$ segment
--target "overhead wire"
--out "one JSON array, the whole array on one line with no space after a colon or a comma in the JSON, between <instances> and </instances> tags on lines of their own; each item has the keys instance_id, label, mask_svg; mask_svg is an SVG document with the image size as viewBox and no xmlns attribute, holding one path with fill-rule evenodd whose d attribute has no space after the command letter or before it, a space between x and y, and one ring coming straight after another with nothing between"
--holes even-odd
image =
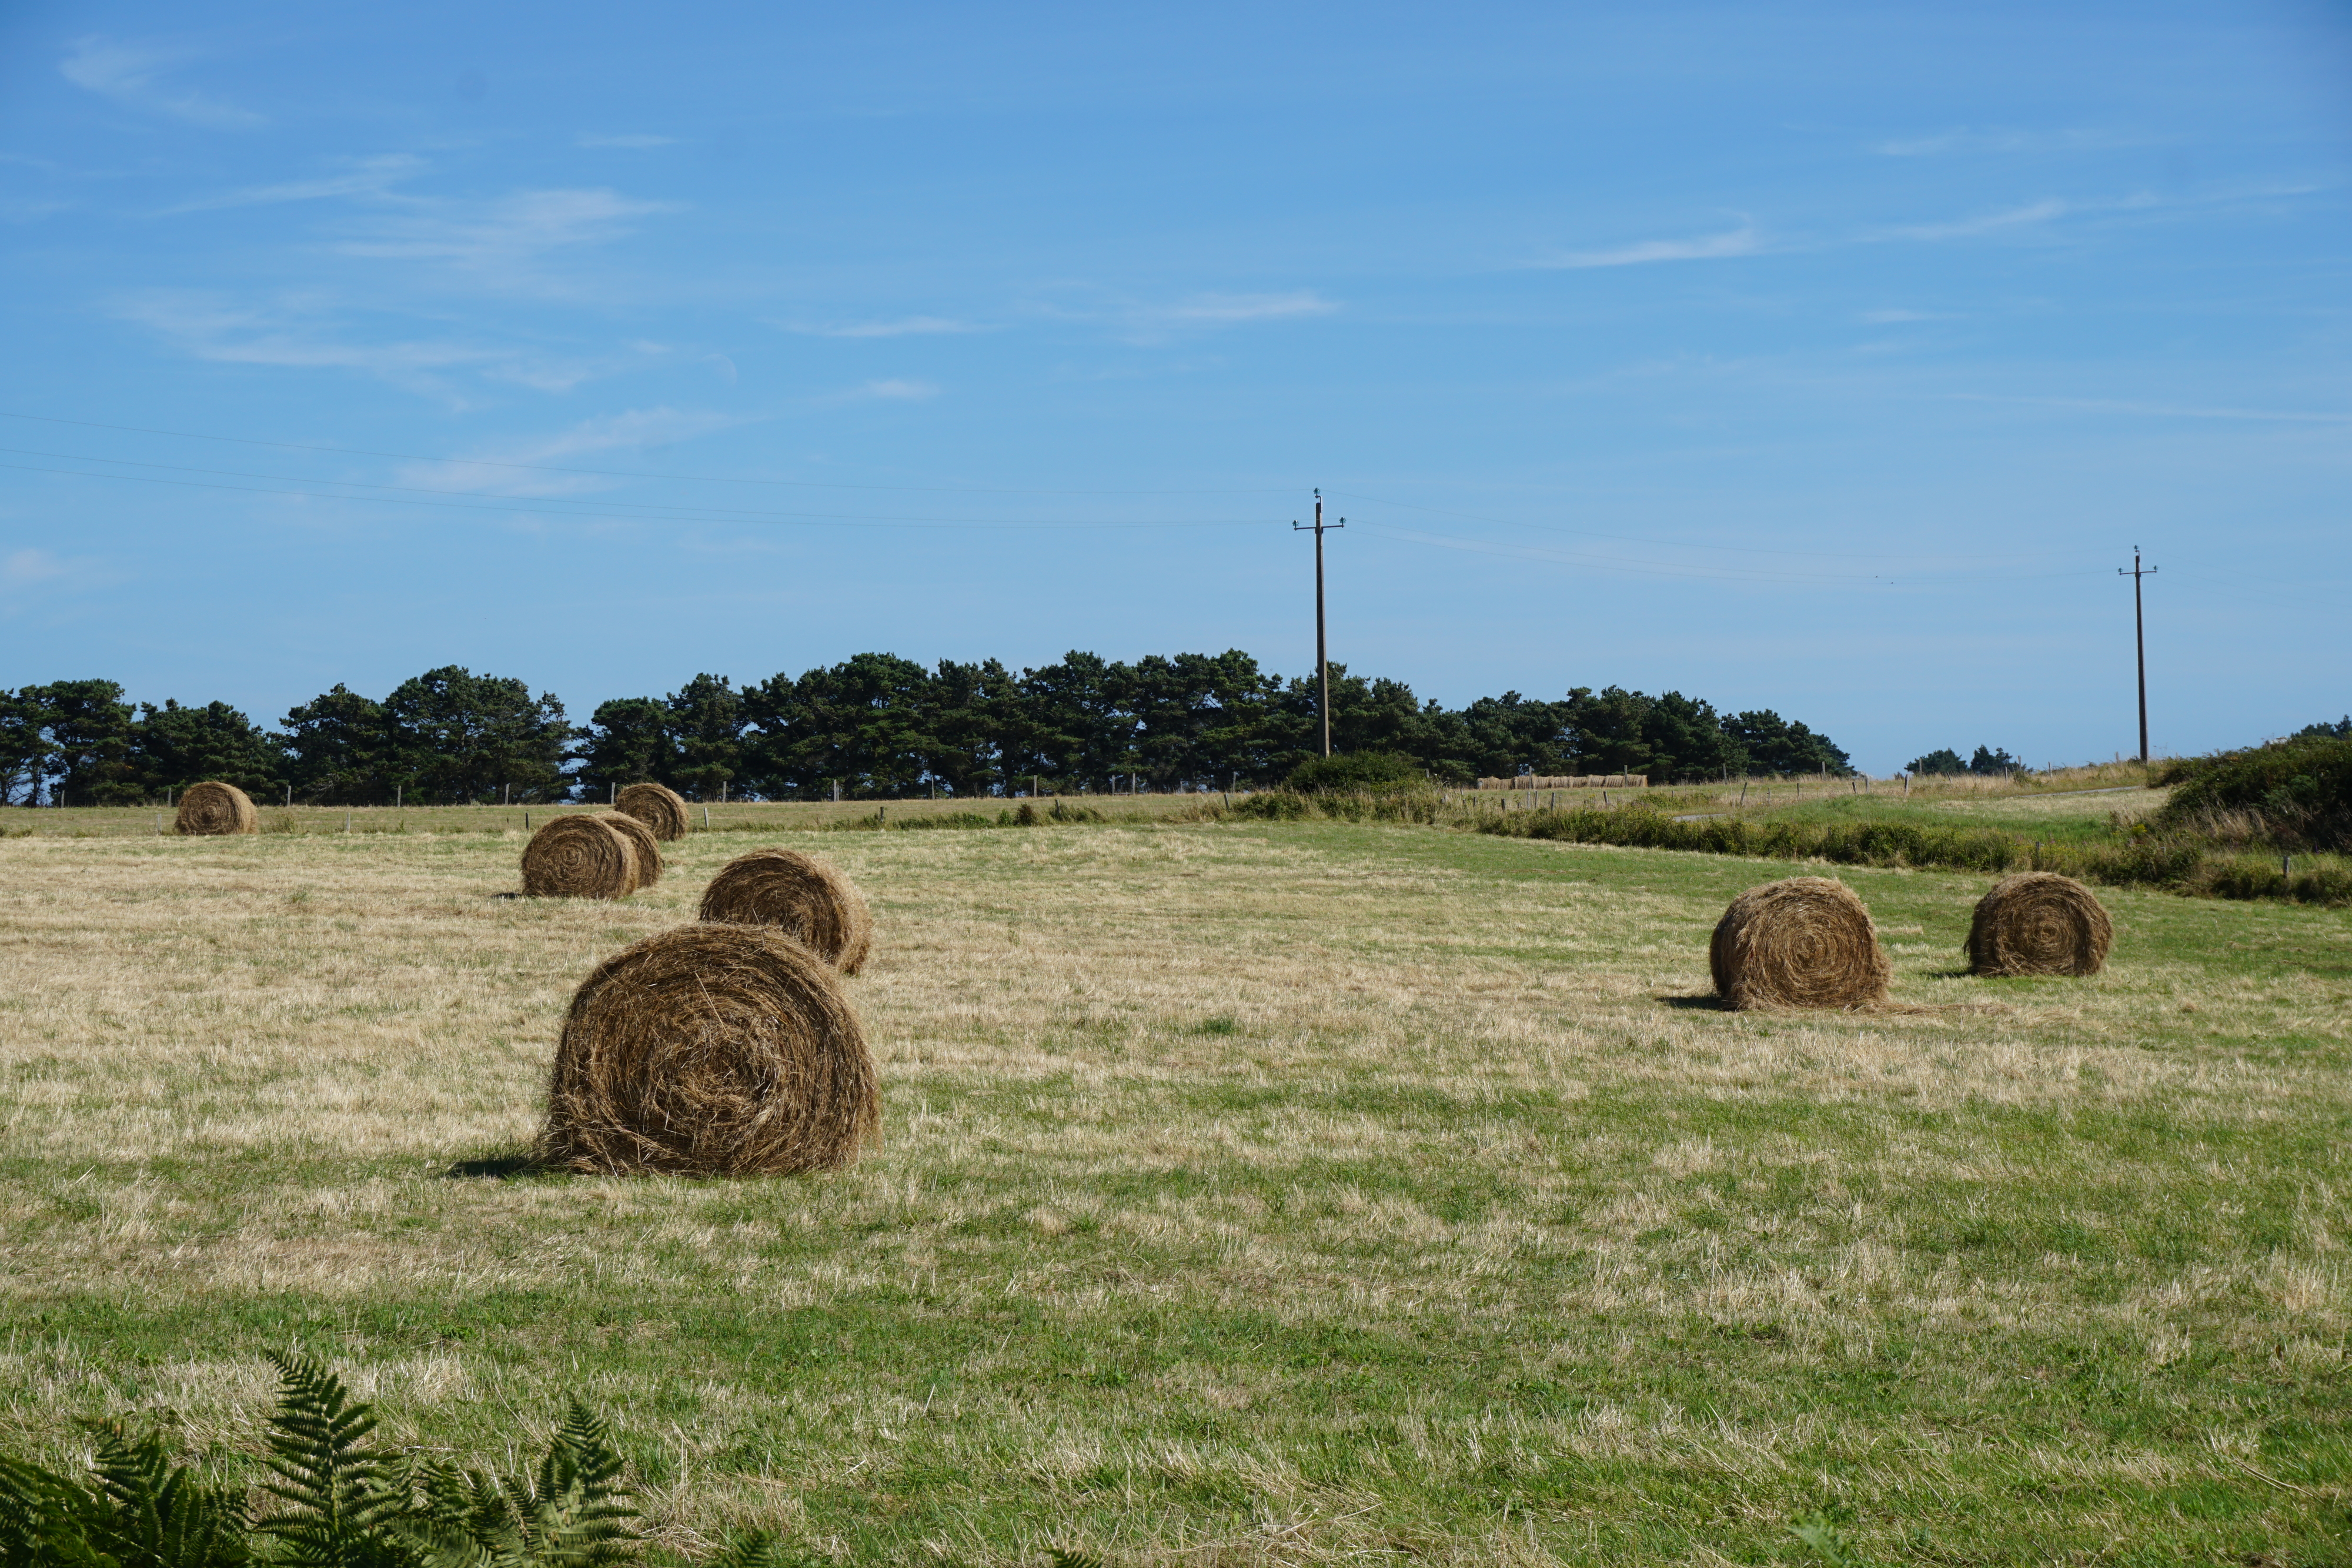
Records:
<instances>
[{"instance_id":1,"label":"overhead wire","mask_svg":"<svg viewBox=\"0 0 2352 1568\"><path fill-rule=\"evenodd\" d=\"M232 470L2 446L0 453L102 466L65 469L0 461L2 470L305 499L541 517L579 521L662 522L851 528L1110 529L1248 528L1268 526L1266 519L1228 518L1087 519L925 516L817 511L785 511L555 496L512 496L488 491ZM1428 533L1372 522L1367 531L1409 543L1634 575L1696 580L1857 587L1977 580L2013 581L2104 574L2104 570L2021 573L2011 570L1964 573L1909 562L1892 570L1837 572L1716 568L1698 562L1657 560ZM450 468L491 467L602 478L770 485L803 488L951 495L1056 496L1191 496L1291 494L1287 489L1097 490L854 485L581 468L271 441L0 411L0 417L82 428L219 442L268 448L436 464ZM1807 550L1721 543L1690 544L1434 507L1354 492L1329 490L1327 495L1444 517L1649 547L1853 561L1895 560L1850 551ZM111 472L108 468L142 468L204 479ZM2011 563L2062 559L2053 552L2004 558ZM224 480L261 480L268 484L231 484Z\"/></svg>"},{"instance_id":2,"label":"overhead wire","mask_svg":"<svg viewBox=\"0 0 2352 1568\"><path fill-rule=\"evenodd\" d=\"M543 516L572 520L763 522L777 526L970 528L1069 528L1076 529L1241 527L1265 526L1251 520L1139 521L1081 521L1031 519L931 520L816 517L799 520L786 516L736 519L647 517L612 511L557 510L528 499L478 506L463 501L432 501L396 496L357 497L260 486L0 463L0 470L62 475L76 477L241 493L441 509Z\"/></svg>"},{"instance_id":3,"label":"overhead wire","mask_svg":"<svg viewBox=\"0 0 2352 1568\"><path fill-rule=\"evenodd\" d=\"M452 457L311 444L301 444L86 421L0 410L0 417L92 429L328 454L615 478L656 479L677 482L749 485L802 488L866 490L937 494L1061 495L1076 496L1295 495L1297 486L1219 489L1046 489L979 486L895 486L733 476L691 475L591 468L476 457Z\"/></svg>"},{"instance_id":4,"label":"overhead wire","mask_svg":"<svg viewBox=\"0 0 2352 1568\"><path fill-rule=\"evenodd\" d=\"M1249 526L1246 519L1152 519L1111 523L1010 518L964 518L846 513L760 511L671 504L649 504L562 497L501 497L499 493L343 479L308 479L296 476L224 470L0 446L0 453L73 462L157 469L218 478L257 479L299 486L338 486L346 489L399 492L403 495L322 495L311 490L277 490L241 486L217 486L80 469L55 469L0 463L0 468L100 478L125 479L328 499L434 504L404 501L405 495L423 495L498 503L490 507L462 509L528 510L551 516L633 517L637 520L739 522L835 522L851 524L958 527L1202 527ZM553 510L550 507L577 507L581 510Z\"/></svg>"}]
</instances>

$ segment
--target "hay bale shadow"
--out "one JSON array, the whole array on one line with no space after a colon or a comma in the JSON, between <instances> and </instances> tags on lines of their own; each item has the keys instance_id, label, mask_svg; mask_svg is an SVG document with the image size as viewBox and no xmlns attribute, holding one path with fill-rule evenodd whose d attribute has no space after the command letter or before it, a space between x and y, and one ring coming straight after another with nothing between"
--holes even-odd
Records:
<instances>
[{"instance_id":1,"label":"hay bale shadow","mask_svg":"<svg viewBox=\"0 0 2352 1568\"><path fill-rule=\"evenodd\" d=\"M471 1179L505 1180L526 1176L557 1173L557 1167L548 1165L530 1152L480 1157L454 1162L439 1173L445 1179Z\"/></svg>"},{"instance_id":2,"label":"hay bale shadow","mask_svg":"<svg viewBox=\"0 0 2352 1568\"><path fill-rule=\"evenodd\" d=\"M1664 1006L1681 1010L1706 1010L1726 1011L1732 1010L1727 999L1719 995L1711 992L1700 994L1662 996L1656 998Z\"/></svg>"}]
</instances>

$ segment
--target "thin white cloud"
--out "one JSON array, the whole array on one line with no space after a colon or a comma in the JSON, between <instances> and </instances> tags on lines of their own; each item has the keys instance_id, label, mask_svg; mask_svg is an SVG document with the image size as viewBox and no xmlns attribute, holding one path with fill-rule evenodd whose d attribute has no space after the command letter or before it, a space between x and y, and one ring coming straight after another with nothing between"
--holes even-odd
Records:
<instances>
[{"instance_id":1,"label":"thin white cloud","mask_svg":"<svg viewBox=\"0 0 2352 1568\"><path fill-rule=\"evenodd\" d=\"M918 380L886 379L868 382L850 395L854 397L903 401L922 401L939 396L940 390L936 384Z\"/></svg>"},{"instance_id":2,"label":"thin white cloud","mask_svg":"<svg viewBox=\"0 0 2352 1568\"><path fill-rule=\"evenodd\" d=\"M1168 305L1150 308L1138 313L1143 320L1164 324L1226 325L1331 314L1339 308L1310 289L1272 294L1204 294Z\"/></svg>"},{"instance_id":3,"label":"thin white cloud","mask_svg":"<svg viewBox=\"0 0 2352 1568\"><path fill-rule=\"evenodd\" d=\"M398 483L427 488L485 492L507 496L548 497L605 490L620 481L610 476L540 472L542 467L563 468L601 454L641 452L740 424L740 418L719 413L656 407L585 421L553 435L517 443L445 462L409 465L401 471Z\"/></svg>"},{"instance_id":4,"label":"thin white cloud","mask_svg":"<svg viewBox=\"0 0 2352 1568\"><path fill-rule=\"evenodd\" d=\"M168 210L176 213L364 196L384 196L394 183L425 170L425 161L409 154L388 154L352 161L348 172L310 180L242 188L189 201Z\"/></svg>"},{"instance_id":5,"label":"thin white cloud","mask_svg":"<svg viewBox=\"0 0 2352 1568\"><path fill-rule=\"evenodd\" d=\"M2118 413L2158 418L2352 425L2352 412L2274 410L2154 403L2120 400L2084 399L1973 393L1948 394L1954 401L2047 407L2090 413Z\"/></svg>"},{"instance_id":6,"label":"thin white cloud","mask_svg":"<svg viewBox=\"0 0 2352 1568\"><path fill-rule=\"evenodd\" d=\"M462 371L550 392L567 392L609 367L555 359L516 349L441 338L401 338L370 340L331 303L300 298L257 305L191 291L155 290L123 298L114 304L117 317L151 329L184 354L205 361L305 370L347 371L376 377L421 394L455 400L452 376Z\"/></svg>"},{"instance_id":7,"label":"thin white cloud","mask_svg":"<svg viewBox=\"0 0 2352 1568\"><path fill-rule=\"evenodd\" d=\"M592 149L645 150L678 144L681 139L664 135L643 133L602 134L583 132L577 139L577 146Z\"/></svg>"},{"instance_id":8,"label":"thin white cloud","mask_svg":"<svg viewBox=\"0 0 2352 1568\"><path fill-rule=\"evenodd\" d=\"M1917 241L1937 241L1975 236L2001 230L2050 222L2074 210L2069 203L2055 199L2046 199L2023 205L1951 222L1899 226L1885 230L1879 237Z\"/></svg>"},{"instance_id":9,"label":"thin white cloud","mask_svg":"<svg viewBox=\"0 0 2352 1568\"><path fill-rule=\"evenodd\" d=\"M631 220L676 209L669 204L635 200L599 188L527 191L485 202L413 200L404 204L405 210L367 219L335 247L341 255L368 258L439 264L497 287L518 287L543 283L534 264L554 250L606 243L632 232Z\"/></svg>"},{"instance_id":10,"label":"thin white cloud","mask_svg":"<svg viewBox=\"0 0 2352 1568\"><path fill-rule=\"evenodd\" d=\"M0 561L0 583L9 587L17 587L64 577L68 570L68 565L48 550L36 549L16 550Z\"/></svg>"},{"instance_id":11,"label":"thin white cloud","mask_svg":"<svg viewBox=\"0 0 2352 1568\"><path fill-rule=\"evenodd\" d=\"M267 122L263 116L243 108L190 89L168 86L162 79L168 71L190 61L187 52L153 46L117 42L97 35L74 40L73 52L58 64L60 72L70 83L123 106L146 112L161 114L211 129L237 130L256 128Z\"/></svg>"},{"instance_id":12,"label":"thin white cloud","mask_svg":"<svg viewBox=\"0 0 2352 1568\"><path fill-rule=\"evenodd\" d=\"M1608 249L1570 253L1538 266L1567 269L1610 267L1670 262L1739 257L1758 254L1765 248L1761 236L1752 225L1718 234L1690 238L1644 241Z\"/></svg>"},{"instance_id":13,"label":"thin white cloud","mask_svg":"<svg viewBox=\"0 0 2352 1568\"><path fill-rule=\"evenodd\" d=\"M244 307L200 296L158 292L131 298L117 307L119 316L157 330L194 357L212 361L308 368L354 369L394 378L488 362L498 358L497 350L459 343L426 340L362 344L339 340L299 312Z\"/></svg>"},{"instance_id":14,"label":"thin white cloud","mask_svg":"<svg viewBox=\"0 0 2352 1568\"><path fill-rule=\"evenodd\" d=\"M1043 305L1034 308L1037 314L1052 319L1107 325L1123 340L1139 345L1157 345L1181 334L1261 323L1323 317L1339 311L1342 307L1310 288L1270 293L1201 293L1163 303L1115 299L1083 305Z\"/></svg>"},{"instance_id":15,"label":"thin white cloud","mask_svg":"<svg viewBox=\"0 0 2352 1568\"><path fill-rule=\"evenodd\" d=\"M845 339L878 339L918 335L957 334L984 331L984 327L947 318L929 316L913 316L896 319L832 324L814 324L776 321L769 324L796 334Z\"/></svg>"},{"instance_id":16,"label":"thin white cloud","mask_svg":"<svg viewBox=\"0 0 2352 1568\"><path fill-rule=\"evenodd\" d=\"M1923 157L1970 152L2002 153L2114 150L2152 145L2150 137L2109 130L2082 129L2032 131L2011 129L1979 130L1963 127L1931 135L1890 139L1874 143L1870 150L1881 157Z\"/></svg>"}]
</instances>

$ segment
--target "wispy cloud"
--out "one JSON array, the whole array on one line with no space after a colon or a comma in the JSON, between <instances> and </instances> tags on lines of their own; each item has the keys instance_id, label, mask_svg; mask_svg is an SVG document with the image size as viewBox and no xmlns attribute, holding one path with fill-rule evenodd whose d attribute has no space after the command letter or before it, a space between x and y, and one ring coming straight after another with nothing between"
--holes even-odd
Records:
<instances>
[{"instance_id":1,"label":"wispy cloud","mask_svg":"<svg viewBox=\"0 0 2352 1568\"><path fill-rule=\"evenodd\" d=\"M845 395L853 399L871 399L891 401L924 401L940 395L940 390L936 384L918 380L886 379L870 381Z\"/></svg>"},{"instance_id":2,"label":"wispy cloud","mask_svg":"<svg viewBox=\"0 0 2352 1568\"><path fill-rule=\"evenodd\" d=\"M424 171L425 161L413 155L394 153L351 161L346 172L313 179L241 188L188 201L168 210L176 213L343 198L384 196L395 183Z\"/></svg>"},{"instance_id":3,"label":"wispy cloud","mask_svg":"<svg viewBox=\"0 0 2352 1568\"><path fill-rule=\"evenodd\" d=\"M645 150L678 144L681 139L665 135L644 133L603 134L583 132L578 136L576 144L583 148L601 149Z\"/></svg>"},{"instance_id":4,"label":"wispy cloud","mask_svg":"<svg viewBox=\"0 0 2352 1568\"><path fill-rule=\"evenodd\" d=\"M68 564L47 549L26 549L12 552L0 561L0 586L21 587L66 576L68 570Z\"/></svg>"},{"instance_id":5,"label":"wispy cloud","mask_svg":"<svg viewBox=\"0 0 2352 1568\"><path fill-rule=\"evenodd\" d=\"M1946 393L1953 401L2049 407L2086 413L2116 413L2155 418L2352 425L2352 412L2277 410L2155 403L2132 401L1972 393Z\"/></svg>"},{"instance_id":6,"label":"wispy cloud","mask_svg":"<svg viewBox=\"0 0 2352 1568\"><path fill-rule=\"evenodd\" d=\"M261 114L194 90L167 85L163 79L167 72L190 61L189 52L155 46L119 42L95 35L74 40L72 53L60 62L59 71L70 83L129 108L166 116L211 129L240 130L267 123Z\"/></svg>"},{"instance_id":7,"label":"wispy cloud","mask_svg":"<svg viewBox=\"0 0 2352 1568\"><path fill-rule=\"evenodd\" d=\"M369 338L330 301L299 298L254 304L192 291L154 290L124 298L115 302L116 316L152 329L184 354L205 361L310 370L336 370L372 375L421 394L457 401L450 376L462 371L550 392L566 392L600 372L601 367L509 348L439 337Z\"/></svg>"},{"instance_id":8,"label":"wispy cloud","mask_svg":"<svg viewBox=\"0 0 2352 1568\"><path fill-rule=\"evenodd\" d=\"M606 188L527 191L487 201L410 200L400 210L362 220L335 248L342 255L369 258L439 264L497 287L544 286L536 264L552 251L608 242L632 232L631 220L676 209L672 204L633 200Z\"/></svg>"},{"instance_id":9,"label":"wispy cloud","mask_svg":"<svg viewBox=\"0 0 2352 1568\"><path fill-rule=\"evenodd\" d=\"M586 465L585 460L606 454L644 452L740 424L742 419L721 413L656 407L585 421L552 435L518 442L445 462L410 465L401 471L399 483L424 487L482 492L516 497L548 497L604 490L623 481L611 475L551 473L541 470Z\"/></svg>"},{"instance_id":10,"label":"wispy cloud","mask_svg":"<svg viewBox=\"0 0 2352 1568\"><path fill-rule=\"evenodd\" d=\"M1958 153L2008 153L2114 150L2150 145L2154 139L2138 134L2100 129L2072 129L2057 131L2028 131L2011 129L1977 129L1962 127L1930 135L1885 140L1872 145L1871 152L1888 157L1923 157Z\"/></svg>"},{"instance_id":11,"label":"wispy cloud","mask_svg":"<svg viewBox=\"0 0 2352 1568\"><path fill-rule=\"evenodd\" d=\"M2055 199L2045 200L1954 221L1896 226L1881 231L1872 237L1917 241L1936 241L1971 237L1998 231L2049 222L2075 210L2069 203Z\"/></svg>"},{"instance_id":12,"label":"wispy cloud","mask_svg":"<svg viewBox=\"0 0 2352 1568\"><path fill-rule=\"evenodd\" d=\"M1286 292L1239 294L1208 293L1137 312L1141 319L1159 324L1218 326L1328 315L1340 308L1311 289Z\"/></svg>"},{"instance_id":13,"label":"wispy cloud","mask_svg":"<svg viewBox=\"0 0 2352 1568\"><path fill-rule=\"evenodd\" d=\"M860 322L817 324L779 321L770 322L782 329L797 334L844 339L877 339L920 335L972 333L990 329L980 325L936 316L914 316L892 319Z\"/></svg>"},{"instance_id":14,"label":"wispy cloud","mask_svg":"<svg viewBox=\"0 0 2352 1568\"><path fill-rule=\"evenodd\" d=\"M1689 238L1643 241L1606 249L1569 253L1537 266L1566 269L1609 267L1673 262L1738 257L1758 254L1766 248L1761 236L1751 225L1738 229Z\"/></svg>"}]
</instances>

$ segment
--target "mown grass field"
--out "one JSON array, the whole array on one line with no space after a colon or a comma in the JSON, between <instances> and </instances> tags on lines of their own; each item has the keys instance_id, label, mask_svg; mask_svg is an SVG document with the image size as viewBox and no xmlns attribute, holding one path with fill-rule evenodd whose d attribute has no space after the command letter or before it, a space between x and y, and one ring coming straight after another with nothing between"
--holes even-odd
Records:
<instances>
[{"instance_id":1,"label":"mown grass field","mask_svg":"<svg viewBox=\"0 0 2352 1568\"><path fill-rule=\"evenodd\" d=\"M2119 932L2110 970L2091 982L1970 980L1957 957L1981 876L1841 869L1874 908L1896 966L1895 1008L1868 1016L1727 1015L1708 997L1705 936L1732 894L1792 866L1399 827L1192 822L796 837L858 878L878 915L877 959L853 985L886 1085L886 1147L842 1176L750 1184L534 1175L523 1161L562 1007L603 953L688 917L707 877L761 832L694 834L659 886L617 905L513 898L520 831L299 832L186 841L60 811L57 831L0 841L0 1449L67 1457L90 1415L157 1420L235 1472L272 1391L265 1348L318 1350L381 1405L395 1440L495 1462L577 1390L617 1421L663 1544L687 1554L748 1524L777 1527L815 1562L1037 1563L1055 1545L1128 1563L1793 1562L1817 1559L1791 1525L1826 1511L1860 1562L2327 1564L2352 1560L2351 920L2344 911L2103 889Z\"/></svg>"}]
</instances>

